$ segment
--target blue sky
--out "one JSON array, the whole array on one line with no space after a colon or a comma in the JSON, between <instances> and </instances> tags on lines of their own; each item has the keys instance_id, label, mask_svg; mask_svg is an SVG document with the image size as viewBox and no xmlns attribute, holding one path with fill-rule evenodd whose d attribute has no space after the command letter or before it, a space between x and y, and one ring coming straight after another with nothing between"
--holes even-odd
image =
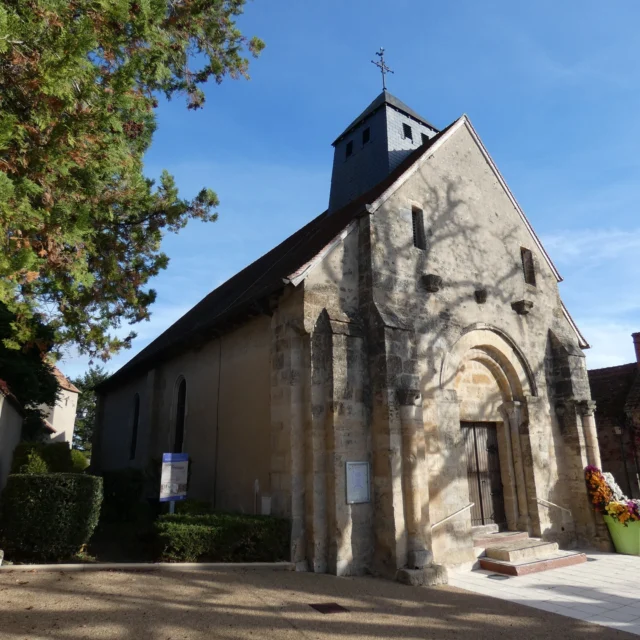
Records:
<instances>
[{"instance_id":1,"label":"blue sky","mask_svg":"<svg viewBox=\"0 0 640 640\"><path fill-rule=\"evenodd\" d=\"M210 291L326 208L332 159L331 141L380 91L380 75L370 61L381 44L395 73L388 78L390 91L441 129L466 112L563 276L561 295L592 347L587 353L589 367L609 366L634 360L631 332L640 330L640 153L640 40L637 36L640 4L626 0L610 5L594 1L534 2L430 2L426 0L255 0L249 2L239 24L245 35L259 35L268 45L259 60L252 62L251 79L208 85L205 109L188 112L182 99L161 103L158 112L159 126L146 161L146 174L156 178L164 167L173 174L183 194L191 197L203 186L211 186L220 196L219 221L211 224L192 223L178 235L167 235L162 248L171 257L169 268L152 282L158 294L151 321L137 325L133 348L114 357L106 366L113 372ZM86 370L87 360L69 355L59 365L70 376Z\"/></svg>"}]
</instances>

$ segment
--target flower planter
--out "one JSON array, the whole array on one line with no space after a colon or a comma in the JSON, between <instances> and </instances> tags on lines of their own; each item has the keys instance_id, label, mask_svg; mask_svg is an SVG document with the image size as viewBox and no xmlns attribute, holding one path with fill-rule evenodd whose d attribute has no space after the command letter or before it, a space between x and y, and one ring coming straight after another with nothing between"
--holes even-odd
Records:
<instances>
[{"instance_id":1,"label":"flower planter","mask_svg":"<svg viewBox=\"0 0 640 640\"><path fill-rule=\"evenodd\" d=\"M609 530L617 553L631 555L640 555L640 521L627 522L627 527L620 523L610 516L603 514L603 518Z\"/></svg>"}]
</instances>

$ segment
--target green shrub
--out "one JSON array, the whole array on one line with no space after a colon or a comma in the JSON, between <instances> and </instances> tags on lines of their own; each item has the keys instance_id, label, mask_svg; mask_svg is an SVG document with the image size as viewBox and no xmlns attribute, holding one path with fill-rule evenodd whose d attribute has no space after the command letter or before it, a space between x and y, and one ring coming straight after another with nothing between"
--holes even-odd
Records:
<instances>
[{"instance_id":1,"label":"green shrub","mask_svg":"<svg viewBox=\"0 0 640 640\"><path fill-rule=\"evenodd\" d=\"M165 515L160 517L155 525L159 559L163 561L176 562L263 562L289 560L290 523L286 520L270 516L252 516L233 514L214 513L207 515Z\"/></svg>"},{"instance_id":2,"label":"green shrub","mask_svg":"<svg viewBox=\"0 0 640 640\"><path fill-rule=\"evenodd\" d=\"M85 453L81 451L76 449L71 450L72 467L74 473L82 473L89 465L89 461Z\"/></svg>"},{"instance_id":3,"label":"green shrub","mask_svg":"<svg viewBox=\"0 0 640 640\"><path fill-rule=\"evenodd\" d=\"M64 442L46 443L23 442L18 444L14 451L11 469L11 473L15 474L26 473L71 473L74 469L71 451L68 443ZM47 467L45 471L40 470L42 467L38 462L37 471L29 470L33 468L34 455L39 456Z\"/></svg>"},{"instance_id":4,"label":"green shrub","mask_svg":"<svg viewBox=\"0 0 640 640\"><path fill-rule=\"evenodd\" d=\"M104 501L101 519L105 522L131 522L136 520L141 506L144 488L144 473L137 469L123 469L112 471L105 471L102 475L104 483Z\"/></svg>"},{"instance_id":5,"label":"green shrub","mask_svg":"<svg viewBox=\"0 0 640 640\"><path fill-rule=\"evenodd\" d=\"M53 442L55 443L43 444L40 454L45 461L51 473L73 473L73 464L70 447L67 442Z\"/></svg>"},{"instance_id":6,"label":"green shrub","mask_svg":"<svg viewBox=\"0 0 640 640\"><path fill-rule=\"evenodd\" d=\"M67 559L78 553L83 545L87 544L97 524L102 500L102 478L81 474L56 473L36 475L19 474L9 475L0 503L0 545L11 558L44 561L54 561Z\"/></svg>"},{"instance_id":7,"label":"green shrub","mask_svg":"<svg viewBox=\"0 0 640 640\"><path fill-rule=\"evenodd\" d=\"M186 515L206 515L212 513L212 507L210 502L191 499L176 502L176 513Z\"/></svg>"},{"instance_id":8,"label":"green shrub","mask_svg":"<svg viewBox=\"0 0 640 640\"><path fill-rule=\"evenodd\" d=\"M38 452L34 449L29 452L25 463L21 465L20 472L26 474L45 474L49 472L47 464Z\"/></svg>"}]
</instances>

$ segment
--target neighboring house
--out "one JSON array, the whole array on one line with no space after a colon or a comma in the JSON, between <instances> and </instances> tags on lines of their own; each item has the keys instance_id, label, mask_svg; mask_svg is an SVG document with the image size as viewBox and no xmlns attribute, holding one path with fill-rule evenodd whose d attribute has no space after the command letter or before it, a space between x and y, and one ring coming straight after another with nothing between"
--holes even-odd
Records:
<instances>
[{"instance_id":1,"label":"neighboring house","mask_svg":"<svg viewBox=\"0 0 640 640\"><path fill-rule=\"evenodd\" d=\"M0 379L0 490L4 487L8 475L10 471L13 455L13 451L20 440L23 418L23 412L21 406L4 381Z\"/></svg>"},{"instance_id":2,"label":"neighboring house","mask_svg":"<svg viewBox=\"0 0 640 640\"><path fill-rule=\"evenodd\" d=\"M639 449L640 427L640 333L632 334L636 355L636 362L619 366L589 370L589 378L592 396L596 403L596 419L602 459L603 470L611 472L622 489L629 497L640 498L640 453Z\"/></svg>"},{"instance_id":3,"label":"neighboring house","mask_svg":"<svg viewBox=\"0 0 640 640\"><path fill-rule=\"evenodd\" d=\"M58 382L60 389L56 403L49 407L42 407L45 412L45 422L46 432L43 439L47 442L68 442L70 446L72 445L79 391L62 373L56 366L54 373Z\"/></svg>"},{"instance_id":4,"label":"neighboring house","mask_svg":"<svg viewBox=\"0 0 640 640\"><path fill-rule=\"evenodd\" d=\"M385 90L333 143L335 150L329 209L211 293L100 386L93 464L104 469L144 468L164 452L187 452L193 461L189 494L225 510L271 512L292 519L292 558L299 568L341 574L379 573L393 576L398 568L419 566L432 550L436 562L452 565L474 560L473 527L493 524L570 544L607 544L587 497L583 469L588 464L601 465L583 348L588 346L559 298L559 274L466 115L440 131Z\"/></svg>"}]
</instances>

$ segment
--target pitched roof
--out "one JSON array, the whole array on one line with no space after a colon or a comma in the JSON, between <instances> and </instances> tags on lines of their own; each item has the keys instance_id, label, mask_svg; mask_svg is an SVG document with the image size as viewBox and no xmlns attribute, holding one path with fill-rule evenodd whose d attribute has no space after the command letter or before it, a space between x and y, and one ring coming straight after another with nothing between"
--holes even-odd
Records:
<instances>
[{"instance_id":1,"label":"pitched roof","mask_svg":"<svg viewBox=\"0 0 640 640\"><path fill-rule=\"evenodd\" d=\"M76 393L80 393L80 390L68 380L64 374L55 366L53 372L56 378L58 383L61 388Z\"/></svg>"},{"instance_id":2,"label":"pitched roof","mask_svg":"<svg viewBox=\"0 0 640 640\"><path fill-rule=\"evenodd\" d=\"M407 156L400 165L383 180L370 190L342 208L331 213L325 211L273 249L251 264L210 293L108 379L96 387L101 390L109 388L160 361L165 360L179 352L187 345L197 343L223 331L226 326L243 318L263 312L268 308L268 297L284 288L292 274L296 273L326 247L354 220L366 211L366 205L372 203L421 157L455 124L456 120L426 143Z\"/></svg>"},{"instance_id":3,"label":"pitched roof","mask_svg":"<svg viewBox=\"0 0 640 640\"><path fill-rule=\"evenodd\" d=\"M619 421L623 425L625 417L624 408L635 381L640 379L638 372L638 366L636 362L623 365L605 368L589 370L588 374L591 390L591 394L596 403L597 415Z\"/></svg>"},{"instance_id":4,"label":"pitched roof","mask_svg":"<svg viewBox=\"0 0 640 640\"><path fill-rule=\"evenodd\" d=\"M361 122L366 118L375 113L378 109L387 104L427 126L437 132L438 129L396 97L385 90L375 98L369 105L336 139L332 144L334 145L345 136Z\"/></svg>"}]
</instances>

